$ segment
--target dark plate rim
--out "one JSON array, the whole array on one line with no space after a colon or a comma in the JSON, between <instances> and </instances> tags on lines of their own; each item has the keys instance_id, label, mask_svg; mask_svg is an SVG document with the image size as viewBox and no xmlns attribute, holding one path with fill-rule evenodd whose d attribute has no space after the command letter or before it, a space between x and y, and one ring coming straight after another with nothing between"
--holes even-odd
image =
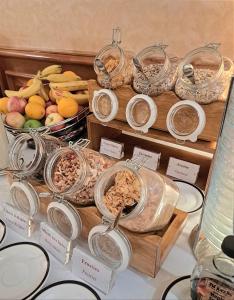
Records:
<instances>
[{"instance_id":1,"label":"dark plate rim","mask_svg":"<svg viewBox=\"0 0 234 300\"><path fill-rule=\"evenodd\" d=\"M8 248L14 247L20 245L29 245L34 246L40 249L43 253L46 259L47 263L47 268L44 276L42 280L36 288L29 294L23 298L22 299L22 300L26 300L27 299L35 293L42 285L45 281L48 275L50 267L50 261L49 256L45 249L41 246L38 244L31 242L20 242L16 243L10 244L0 249L0 251L2 251Z\"/></svg>"},{"instance_id":2,"label":"dark plate rim","mask_svg":"<svg viewBox=\"0 0 234 300\"><path fill-rule=\"evenodd\" d=\"M6 225L0 218L0 222L3 226L4 230L2 238L0 240L0 245L2 243L5 237L6 233Z\"/></svg>"},{"instance_id":3,"label":"dark plate rim","mask_svg":"<svg viewBox=\"0 0 234 300\"><path fill-rule=\"evenodd\" d=\"M176 285L178 282L191 278L191 275L186 275L181 277L180 277L171 282L164 291L162 296L161 299L162 300L166 300L166 298L169 292L175 284Z\"/></svg>"},{"instance_id":4,"label":"dark plate rim","mask_svg":"<svg viewBox=\"0 0 234 300\"><path fill-rule=\"evenodd\" d=\"M202 197L202 201L200 205L201 206L199 206L195 209L191 211L186 211L186 213L193 213L199 210L203 207L205 198L205 196L202 190L197 186L189 182L183 180L177 179L173 179L174 182L181 182L191 186L196 189L200 193Z\"/></svg>"},{"instance_id":5,"label":"dark plate rim","mask_svg":"<svg viewBox=\"0 0 234 300\"><path fill-rule=\"evenodd\" d=\"M61 285L66 284L73 284L85 287L86 288L92 293L93 293L97 300L101 300L100 296L99 296L95 290L85 283L81 282L82 281L70 280L62 280L64 281L60 281L53 283L37 292L37 294L32 297L31 300L35 300L35 299L46 291L52 288L52 287Z\"/></svg>"}]
</instances>

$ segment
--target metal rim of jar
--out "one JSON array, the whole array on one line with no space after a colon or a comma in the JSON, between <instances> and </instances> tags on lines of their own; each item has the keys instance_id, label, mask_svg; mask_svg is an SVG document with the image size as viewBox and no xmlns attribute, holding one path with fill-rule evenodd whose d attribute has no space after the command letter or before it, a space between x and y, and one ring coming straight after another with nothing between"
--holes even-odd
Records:
<instances>
[{"instance_id":1,"label":"metal rim of jar","mask_svg":"<svg viewBox=\"0 0 234 300\"><path fill-rule=\"evenodd\" d=\"M121 256L121 260L120 264L116 269L115 267L115 271L119 272L124 270L128 267L130 260L132 252L132 247L130 242L124 233L118 229L113 229L113 230L107 233L107 234L117 245L119 249ZM98 254L96 243L94 239L96 237L105 233L105 232L108 227L108 225L103 224L99 224L91 229L88 236L88 242L89 248L92 254L97 257L100 257L99 252Z\"/></svg>"},{"instance_id":2,"label":"metal rim of jar","mask_svg":"<svg viewBox=\"0 0 234 300\"><path fill-rule=\"evenodd\" d=\"M161 70L157 75L150 78L150 82L159 84L162 80L164 80L170 70L171 64L170 60L165 50L159 45L154 45L147 47L140 51L136 56L137 59L141 62L142 62L142 58L148 54L150 52L152 52L152 50L160 50L164 56L165 58L164 64Z\"/></svg>"},{"instance_id":3,"label":"metal rim of jar","mask_svg":"<svg viewBox=\"0 0 234 300\"><path fill-rule=\"evenodd\" d=\"M45 182L48 187L53 193L63 195L72 194L73 192L77 192L82 186L85 180L87 173L87 164L81 152L81 148L74 149L74 148L67 147L63 147L50 154L52 155L47 158L44 168L44 178ZM53 178L53 168L55 163L57 163L57 159L61 158L66 154L70 152L73 152L79 159L81 166L82 171L81 175L75 183L64 191L60 191L56 186L54 183Z\"/></svg>"},{"instance_id":4,"label":"metal rim of jar","mask_svg":"<svg viewBox=\"0 0 234 300\"><path fill-rule=\"evenodd\" d=\"M36 154L34 158L30 164L27 168L13 174L17 177L21 177L33 175L37 170L45 154L45 145L43 140L41 139L39 134L21 133L16 139L11 148L9 156L10 158L10 164L13 169L21 170L18 164L18 161L16 161L15 156L18 152L22 142L26 142L30 139L34 139L33 140L35 144L35 150Z\"/></svg>"},{"instance_id":5,"label":"metal rim of jar","mask_svg":"<svg viewBox=\"0 0 234 300\"><path fill-rule=\"evenodd\" d=\"M31 218L35 215L36 215L39 210L40 206L40 202L39 197L37 193L33 187L29 182L22 182L16 181L15 183L14 181L10 187L10 191L12 203L19 209L30 216ZM15 189L19 189L20 190L24 193L27 198L29 206L28 209L25 208L19 198L20 197L17 197L15 193Z\"/></svg>"},{"instance_id":6,"label":"metal rim of jar","mask_svg":"<svg viewBox=\"0 0 234 300\"><path fill-rule=\"evenodd\" d=\"M207 88L210 85L214 83L215 83L222 74L224 71L224 61L223 57L216 49L207 46L203 47L197 48L188 53L179 65L178 70L178 79L176 80L181 80L185 86L186 86L191 89ZM207 51L212 51L220 60L220 64L218 70L214 76L206 82L205 83L193 84L188 81L185 81L183 78L183 66L188 63L190 63L191 58L195 55L204 51L209 52Z\"/></svg>"},{"instance_id":7,"label":"metal rim of jar","mask_svg":"<svg viewBox=\"0 0 234 300\"><path fill-rule=\"evenodd\" d=\"M103 203L102 200L105 192L105 188L108 184L108 180L119 171L127 170L131 172L136 176L140 183L141 189L141 194L140 199L136 207L128 214L124 216L121 216L121 219L132 218L136 216L142 212L146 203L148 194L147 189L141 176L136 168L127 162L125 161L123 162L119 162L117 163L112 167L108 169L100 175L95 185L94 192L94 197L95 203L98 209L104 217L105 217L109 220L112 221L116 218L115 217L108 209Z\"/></svg>"},{"instance_id":8,"label":"metal rim of jar","mask_svg":"<svg viewBox=\"0 0 234 300\"><path fill-rule=\"evenodd\" d=\"M125 64L125 54L122 48L120 47L116 44L110 44L100 50L96 56L94 60L95 63L95 61L97 59L102 59L103 55L108 51L112 49L117 48L118 49L120 54L120 58L118 66L111 72L109 74L112 79L114 77L120 74ZM96 65L94 62L94 67L95 72L97 75L101 73L100 72Z\"/></svg>"},{"instance_id":9,"label":"metal rim of jar","mask_svg":"<svg viewBox=\"0 0 234 300\"><path fill-rule=\"evenodd\" d=\"M72 240L74 240L79 237L80 234L82 230L82 224L81 219L79 214L71 204L66 201L61 201L63 202L51 202L48 207L47 210L47 214L48 222L56 227L57 230L65 235L60 229L61 227L59 224L60 220L56 217L54 213L57 209L58 210L64 215L69 222L71 229L71 235L66 237Z\"/></svg>"}]
</instances>

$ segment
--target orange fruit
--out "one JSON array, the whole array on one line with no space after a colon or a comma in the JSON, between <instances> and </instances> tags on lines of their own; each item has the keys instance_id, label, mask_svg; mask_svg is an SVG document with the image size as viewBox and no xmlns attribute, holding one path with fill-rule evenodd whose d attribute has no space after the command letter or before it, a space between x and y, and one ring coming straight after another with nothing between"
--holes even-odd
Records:
<instances>
[{"instance_id":1,"label":"orange fruit","mask_svg":"<svg viewBox=\"0 0 234 300\"><path fill-rule=\"evenodd\" d=\"M28 100L28 103L34 103L39 104L44 107L45 107L45 102L43 98L37 95L35 95L31 96Z\"/></svg>"},{"instance_id":2,"label":"orange fruit","mask_svg":"<svg viewBox=\"0 0 234 300\"><path fill-rule=\"evenodd\" d=\"M7 106L7 105L9 98L7 97L3 97L5 98L1 98L0 101L0 112L6 114L8 113Z\"/></svg>"},{"instance_id":3,"label":"orange fruit","mask_svg":"<svg viewBox=\"0 0 234 300\"><path fill-rule=\"evenodd\" d=\"M26 85L27 87L32 85L33 81L33 78L29 80L26 82Z\"/></svg>"},{"instance_id":4,"label":"orange fruit","mask_svg":"<svg viewBox=\"0 0 234 300\"><path fill-rule=\"evenodd\" d=\"M78 113L79 107L77 101L72 98L61 98L58 103L58 113L65 118L68 118L74 116Z\"/></svg>"},{"instance_id":5,"label":"orange fruit","mask_svg":"<svg viewBox=\"0 0 234 300\"><path fill-rule=\"evenodd\" d=\"M43 118L45 115L45 108L41 105L37 103L28 103L25 108L25 112L28 118L29 117L31 119L39 120Z\"/></svg>"},{"instance_id":6,"label":"orange fruit","mask_svg":"<svg viewBox=\"0 0 234 300\"><path fill-rule=\"evenodd\" d=\"M67 76L76 77L77 77L77 74L72 71L64 71L63 74Z\"/></svg>"}]
</instances>

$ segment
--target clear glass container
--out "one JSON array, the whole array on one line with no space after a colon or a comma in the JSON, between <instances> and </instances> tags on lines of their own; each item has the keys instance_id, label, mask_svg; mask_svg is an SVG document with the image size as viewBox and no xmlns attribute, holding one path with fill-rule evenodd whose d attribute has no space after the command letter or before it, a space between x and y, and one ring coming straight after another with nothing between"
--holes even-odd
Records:
<instances>
[{"instance_id":1,"label":"clear glass container","mask_svg":"<svg viewBox=\"0 0 234 300\"><path fill-rule=\"evenodd\" d=\"M88 238L89 248L92 254L109 267L115 271L118 272L125 270L128 266L130 261L132 252L131 245L129 241L122 231L116 228L107 232L109 226L106 224L101 224L92 228L89 234Z\"/></svg>"},{"instance_id":2,"label":"clear glass container","mask_svg":"<svg viewBox=\"0 0 234 300\"><path fill-rule=\"evenodd\" d=\"M157 107L155 101L150 97L147 95L142 94L134 96L130 99L126 107L126 118L128 123L134 130L139 131L145 133L147 133L149 129L155 122L157 118Z\"/></svg>"},{"instance_id":3,"label":"clear glass container","mask_svg":"<svg viewBox=\"0 0 234 300\"><path fill-rule=\"evenodd\" d=\"M114 220L119 211L122 210L121 216L119 224L129 230L136 232L148 232L161 229L168 224L172 216L179 197L179 190L176 184L168 178L158 173L140 166L138 163L131 161L127 161L123 162L119 162L100 175L95 186L95 203L101 214L108 220Z\"/></svg>"},{"instance_id":4,"label":"clear glass container","mask_svg":"<svg viewBox=\"0 0 234 300\"><path fill-rule=\"evenodd\" d=\"M198 300L205 299L210 300L214 299L225 300L234 300L234 235L231 236L227 236L222 243L222 252L217 255L205 257L202 262L197 264L197 265L193 271L191 278L191 296L192 300Z\"/></svg>"},{"instance_id":5,"label":"clear glass container","mask_svg":"<svg viewBox=\"0 0 234 300\"><path fill-rule=\"evenodd\" d=\"M76 205L84 206L94 204L94 186L99 175L105 170L114 164L114 160L107 157L91 149L85 148L90 141L84 140L80 140L76 144L61 148L54 151L51 156L47 159L44 170L44 178L48 187L53 193L63 195Z\"/></svg>"},{"instance_id":6,"label":"clear glass container","mask_svg":"<svg viewBox=\"0 0 234 300\"><path fill-rule=\"evenodd\" d=\"M180 98L194 100L199 103L207 104L219 100L226 100L231 77L233 73L233 62L228 58L221 55L218 51L218 44L209 44L203 47L198 48L188 53L179 65L178 74L178 78L175 87L175 92Z\"/></svg>"},{"instance_id":7,"label":"clear glass container","mask_svg":"<svg viewBox=\"0 0 234 300\"><path fill-rule=\"evenodd\" d=\"M49 204L47 210L47 215L48 223L54 227L57 231L63 235L69 240L74 240L78 238L82 230L82 224L81 219L78 212L77 211L70 203L64 200L60 201L54 201Z\"/></svg>"},{"instance_id":8,"label":"clear glass container","mask_svg":"<svg viewBox=\"0 0 234 300\"><path fill-rule=\"evenodd\" d=\"M132 80L132 74L133 70L132 63L132 56L130 53L126 52L120 47L121 39L121 33L119 28L113 29L112 43L106 46L100 50L95 58L94 65L94 69L97 75L98 82L102 87L110 89L115 89L123 85L130 84Z\"/></svg>"},{"instance_id":9,"label":"clear glass container","mask_svg":"<svg viewBox=\"0 0 234 300\"><path fill-rule=\"evenodd\" d=\"M164 92L172 90L175 84L177 75L177 71L178 63L174 59L172 60L170 59L165 51L166 45L157 44L152 46L151 46L144 49L137 54L135 58L140 66L136 67L136 63L135 65L133 85L134 89L138 92L153 96L156 96Z\"/></svg>"},{"instance_id":10,"label":"clear glass container","mask_svg":"<svg viewBox=\"0 0 234 300\"><path fill-rule=\"evenodd\" d=\"M189 100L183 100L185 101L180 101L174 104L170 109L167 115L167 119L166 121L168 130L172 136L178 140L183 141L189 140L196 143L198 137L202 132L205 126L206 122L206 116L204 111L202 107L197 103L193 101Z\"/></svg>"},{"instance_id":11,"label":"clear glass container","mask_svg":"<svg viewBox=\"0 0 234 300\"><path fill-rule=\"evenodd\" d=\"M10 163L10 167L13 171L14 175L19 178L30 177L32 176L37 179L43 179L43 170L46 160L48 156L53 150L58 148L65 144L60 141L60 140L52 136L44 134L40 135L40 134L36 132L30 133L23 133L18 136L12 146L10 152L9 157ZM36 149L30 149L28 146L28 141L33 140Z\"/></svg>"}]
</instances>

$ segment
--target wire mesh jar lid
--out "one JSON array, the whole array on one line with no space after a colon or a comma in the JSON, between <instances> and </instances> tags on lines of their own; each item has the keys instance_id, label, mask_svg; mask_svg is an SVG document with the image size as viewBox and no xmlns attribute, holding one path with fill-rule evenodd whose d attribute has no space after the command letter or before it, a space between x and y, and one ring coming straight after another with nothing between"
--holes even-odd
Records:
<instances>
[{"instance_id":1,"label":"wire mesh jar lid","mask_svg":"<svg viewBox=\"0 0 234 300\"><path fill-rule=\"evenodd\" d=\"M132 252L130 243L126 236L120 230L116 229L106 232L109 226L105 224L101 224L92 228L89 234L88 238L88 242L90 250L93 255L97 257L107 265L114 270L118 272L125 270L128 266L130 261Z\"/></svg>"},{"instance_id":2,"label":"wire mesh jar lid","mask_svg":"<svg viewBox=\"0 0 234 300\"><path fill-rule=\"evenodd\" d=\"M40 201L37 193L31 184L27 182L23 181L20 182L18 181L11 183L10 190L11 200L13 205L26 214L31 217L35 216L38 212L40 207Z\"/></svg>"},{"instance_id":3,"label":"wire mesh jar lid","mask_svg":"<svg viewBox=\"0 0 234 300\"><path fill-rule=\"evenodd\" d=\"M130 99L127 105L126 110L126 118L129 125L135 130L140 131L144 133L148 132L149 128L154 124L157 118L157 108L156 104L152 98L147 95L141 94L140 95L136 95Z\"/></svg>"},{"instance_id":4,"label":"wire mesh jar lid","mask_svg":"<svg viewBox=\"0 0 234 300\"><path fill-rule=\"evenodd\" d=\"M75 240L80 235L82 228L82 223L79 215L75 208L69 203L67 201L63 201L61 202L51 202L48 207L47 210L47 216L49 224L53 225L56 229L57 230L69 239L71 240Z\"/></svg>"},{"instance_id":5,"label":"wire mesh jar lid","mask_svg":"<svg viewBox=\"0 0 234 300\"><path fill-rule=\"evenodd\" d=\"M205 126L206 122L206 117L205 113L203 109L199 104L194 101L190 100L183 100L185 101L180 101L173 105L170 109L167 115L167 119L166 121L168 130L172 136L179 140L184 141L189 140L192 142L196 142L198 137L202 132Z\"/></svg>"},{"instance_id":6,"label":"wire mesh jar lid","mask_svg":"<svg viewBox=\"0 0 234 300\"><path fill-rule=\"evenodd\" d=\"M99 121L104 122L108 122L114 119L118 111L119 104L118 101L116 94L112 91L107 89L102 89L94 92L94 95L92 101L92 110L95 116Z\"/></svg>"}]
</instances>

